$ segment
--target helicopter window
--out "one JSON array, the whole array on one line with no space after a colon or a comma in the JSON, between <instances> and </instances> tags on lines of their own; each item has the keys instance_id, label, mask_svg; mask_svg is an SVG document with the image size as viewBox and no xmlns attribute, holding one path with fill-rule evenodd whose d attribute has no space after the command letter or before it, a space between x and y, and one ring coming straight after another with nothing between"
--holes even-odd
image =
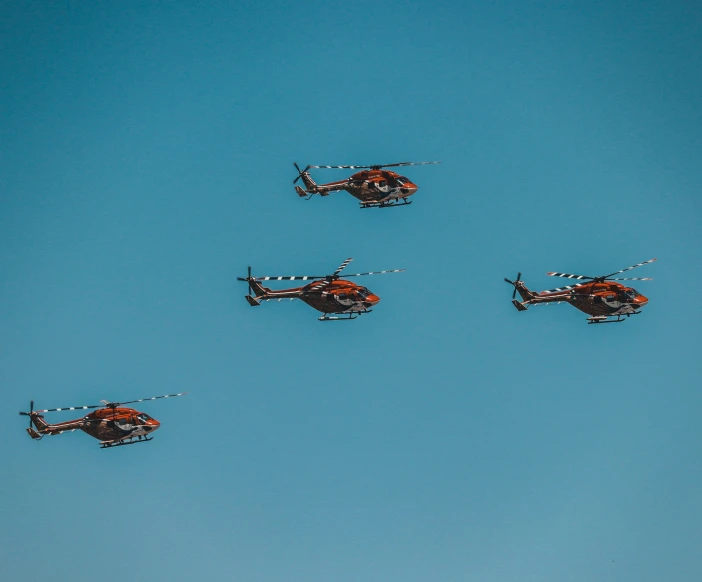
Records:
<instances>
[{"instance_id":1,"label":"helicopter window","mask_svg":"<svg viewBox=\"0 0 702 582\"><path fill-rule=\"evenodd\" d=\"M361 299L364 299L368 297L369 293L367 289L363 288L359 289L358 288L358 293Z\"/></svg>"},{"instance_id":2,"label":"helicopter window","mask_svg":"<svg viewBox=\"0 0 702 582\"><path fill-rule=\"evenodd\" d=\"M145 423L149 420L151 420L151 417L148 415L144 413L142 413L136 416L141 421Z\"/></svg>"}]
</instances>

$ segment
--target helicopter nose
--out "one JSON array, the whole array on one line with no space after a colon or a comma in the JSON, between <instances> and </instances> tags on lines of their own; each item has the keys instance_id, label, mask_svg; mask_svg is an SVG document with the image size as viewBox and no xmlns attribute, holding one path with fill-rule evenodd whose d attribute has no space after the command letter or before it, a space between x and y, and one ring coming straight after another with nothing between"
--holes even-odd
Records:
<instances>
[{"instance_id":1,"label":"helicopter nose","mask_svg":"<svg viewBox=\"0 0 702 582\"><path fill-rule=\"evenodd\" d=\"M377 295L370 293L367 297L364 303L366 307L370 307L377 304L380 300L380 299Z\"/></svg>"},{"instance_id":2,"label":"helicopter nose","mask_svg":"<svg viewBox=\"0 0 702 582\"><path fill-rule=\"evenodd\" d=\"M636 297L635 302L636 303L638 307L642 307L646 305L648 303L648 299L644 296L640 295Z\"/></svg>"},{"instance_id":3,"label":"helicopter nose","mask_svg":"<svg viewBox=\"0 0 702 582\"><path fill-rule=\"evenodd\" d=\"M152 432L156 430L160 427L160 422L155 420L156 419L149 419L143 427L146 432Z\"/></svg>"},{"instance_id":4,"label":"helicopter nose","mask_svg":"<svg viewBox=\"0 0 702 582\"><path fill-rule=\"evenodd\" d=\"M404 195L409 196L413 195L418 189L419 188L415 185L411 183L406 183L401 189L401 191Z\"/></svg>"}]
</instances>

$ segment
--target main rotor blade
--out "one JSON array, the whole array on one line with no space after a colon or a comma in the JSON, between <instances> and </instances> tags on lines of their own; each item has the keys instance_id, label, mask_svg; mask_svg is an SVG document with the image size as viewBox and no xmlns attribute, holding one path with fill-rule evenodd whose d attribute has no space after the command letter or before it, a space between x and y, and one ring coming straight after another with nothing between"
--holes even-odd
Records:
<instances>
[{"instance_id":1,"label":"main rotor blade","mask_svg":"<svg viewBox=\"0 0 702 582\"><path fill-rule=\"evenodd\" d=\"M308 168L317 169L368 169L372 167L366 165L362 166L356 165L337 165L339 166L331 165L313 165Z\"/></svg>"},{"instance_id":2,"label":"main rotor blade","mask_svg":"<svg viewBox=\"0 0 702 582\"><path fill-rule=\"evenodd\" d=\"M37 410L35 412L41 413L59 411L63 411L82 410L102 408L102 405L92 405L90 406L66 407L60 408Z\"/></svg>"},{"instance_id":3,"label":"main rotor blade","mask_svg":"<svg viewBox=\"0 0 702 582\"><path fill-rule=\"evenodd\" d=\"M578 275L563 273L553 272L549 272L548 271L547 276L555 276L573 279L577 279L581 280L588 279L594 279L594 277Z\"/></svg>"},{"instance_id":4,"label":"main rotor blade","mask_svg":"<svg viewBox=\"0 0 702 582\"><path fill-rule=\"evenodd\" d=\"M344 275L344 278L349 277L353 277L369 275L384 274L392 273L401 272L405 271L405 269L397 269L395 270L386 270L374 272L369 272L353 274Z\"/></svg>"},{"instance_id":5,"label":"main rotor blade","mask_svg":"<svg viewBox=\"0 0 702 582\"><path fill-rule=\"evenodd\" d=\"M126 404L137 403L145 401L149 401L159 399L177 397L182 396L187 394L187 392L183 393L166 395L140 399L136 400L122 402L116 403L110 403L110 406L120 406Z\"/></svg>"},{"instance_id":6,"label":"main rotor blade","mask_svg":"<svg viewBox=\"0 0 702 582\"><path fill-rule=\"evenodd\" d=\"M322 169L377 169L389 167L410 166L417 165L436 164L440 164L440 161L431 161L427 162L405 162L377 165L315 165L309 166L309 168Z\"/></svg>"},{"instance_id":7,"label":"main rotor blade","mask_svg":"<svg viewBox=\"0 0 702 582\"><path fill-rule=\"evenodd\" d=\"M634 280L643 281L647 281L654 280L651 278L608 278L608 280L617 281L627 281Z\"/></svg>"},{"instance_id":8,"label":"main rotor blade","mask_svg":"<svg viewBox=\"0 0 702 582\"><path fill-rule=\"evenodd\" d=\"M261 281L280 280L280 281L287 280L307 280L322 279L326 277L326 276L277 276L253 277L252 279L257 281ZM237 277L237 279L241 281L246 281L249 279Z\"/></svg>"},{"instance_id":9,"label":"main rotor blade","mask_svg":"<svg viewBox=\"0 0 702 582\"><path fill-rule=\"evenodd\" d=\"M322 275L312 276L308 275L302 276L269 276L259 277L261 276L254 277L255 280L260 281L282 281L305 280L325 279L334 278L354 259L352 258L348 258L330 275ZM237 279L241 281L246 281L247 279L238 277Z\"/></svg>"},{"instance_id":10,"label":"main rotor blade","mask_svg":"<svg viewBox=\"0 0 702 582\"><path fill-rule=\"evenodd\" d=\"M602 277L604 279L608 278L612 276L644 265L657 261L657 258L653 258L653 259L637 264L631 266Z\"/></svg>"},{"instance_id":11,"label":"main rotor blade","mask_svg":"<svg viewBox=\"0 0 702 582\"><path fill-rule=\"evenodd\" d=\"M587 285L587 283L581 283L574 285L570 286L566 286L559 288L552 289L543 291L540 293L550 293L566 291L572 289L583 286Z\"/></svg>"},{"instance_id":12,"label":"main rotor blade","mask_svg":"<svg viewBox=\"0 0 702 582\"><path fill-rule=\"evenodd\" d=\"M331 279L326 279L321 281L309 289L308 290L307 292L314 292L319 291L323 289L328 286L331 282Z\"/></svg>"},{"instance_id":13,"label":"main rotor blade","mask_svg":"<svg viewBox=\"0 0 702 582\"><path fill-rule=\"evenodd\" d=\"M440 164L440 161L431 161L427 162L404 162L398 163L388 164L377 166L372 167L380 167L384 168L389 167L410 166L419 165L436 164Z\"/></svg>"},{"instance_id":14,"label":"main rotor blade","mask_svg":"<svg viewBox=\"0 0 702 582\"><path fill-rule=\"evenodd\" d=\"M353 258L347 258L334 272L331 276L332 277L336 277L342 270L346 268L351 261L353 261Z\"/></svg>"}]
</instances>

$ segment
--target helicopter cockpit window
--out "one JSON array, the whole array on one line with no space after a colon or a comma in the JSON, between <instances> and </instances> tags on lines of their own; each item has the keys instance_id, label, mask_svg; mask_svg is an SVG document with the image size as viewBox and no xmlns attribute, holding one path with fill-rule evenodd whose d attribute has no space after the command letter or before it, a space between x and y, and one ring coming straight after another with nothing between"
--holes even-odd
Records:
<instances>
[{"instance_id":1,"label":"helicopter cockpit window","mask_svg":"<svg viewBox=\"0 0 702 582\"><path fill-rule=\"evenodd\" d=\"M630 299L634 299L637 295L638 294L636 290L632 289L627 289L625 292L626 296Z\"/></svg>"},{"instance_id":2,"label":"helicopter cockpit window","mask_svg":"<svg viewBox=\"0 0 702 582\"><path fill-rule=\"evenodd\" d=\"M369 293L367 289L363 288L359 288L358 291L358 293L361 299L364 299L368 297Z\"/></svg>"},{"instance_id":3,"label":"helicopter cockpit window","mask_svg":"<svg viewBox=\"0 0 702 582\"><path fill-rule=\"evenodd\" d=\"M151 420L151 417L148 415L144 413L140 413L142 414L137 415L137 417L141 422L145 423L149 420Z\"/></svg>"}]
</instances>

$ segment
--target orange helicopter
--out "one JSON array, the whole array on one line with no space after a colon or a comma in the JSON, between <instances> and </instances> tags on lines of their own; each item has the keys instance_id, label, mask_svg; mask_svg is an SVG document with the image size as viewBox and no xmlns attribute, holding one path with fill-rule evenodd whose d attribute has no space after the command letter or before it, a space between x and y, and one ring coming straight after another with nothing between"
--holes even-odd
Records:
<instances>
[{"instance_id":1,"label":"orange helicopter","mask_svg":"<svg viewBox=\"0 0 702 582\"><path fill-rule=\"evenodd\" d=\"M307 190L295 185L295 189L299 196L309 199L315 194L326 196L333 192L346 191L359 200L362 208L401 206L411 204L407 198L417 191L418 186L405 177L382 168L405 166L433 164L437 164L442 162L404 162L384 165L360 166L347 165L341 166L307 166L303 171L294 163L299 175L293 180L294 185L301 178ZM345 180L323 184L316 184L307 170L320 168L335 169L363 169Z\"/></svg>"},{"instance_id":2,"label":"orange helicopter","mask_svg":"<svg viewBox=\"0 0 702 582\"><path fill-rule=\"evenodd\" d=\"M160 423L145 413L129 408L122 408L122 405L152 400L182 396L187 393L180 393L141 399L120 403L101 400L102 405L97 405L37 410L33 410L34 400L30 405L30 412L19 412L20 415L29 416L29 426L26 430L32 439L40 440L46 435L54 436L63 433L79 429L91 436L100 440L100 448L106 448L139 443L154 440L148 436L160 427ZM41 413L61 411L84 410L97 409L82 418L55 424L46 423Z\"/></svg>"},{"instance_id":3,"label":"orange helicopter","mask_svg":"<svg viewBox=\"0 0 702 582\"><path fill-rule=\"evenodd\" d=\"M539 305L557 302L566 302L589 315L588 324L620 322L626 317L640 313L641 308L648 304L648 299L635 289L611 281L648 281L652 278L611 278L615 275L657 261L655 258L607 275L596 277L550 272L546 275L579 280L589 280L588 282L571 285L536 293L529 290L523 282L519 273L516 281L504 280L515 287L511 301L519 311L524 311L531 305ZM515 296L518 291L523 301L516 301Z\"/></svg>"},{"instance_id":4,"label":"orange helicopter","mask_svg":"<svg viewBox=\"0 0 702 582\"><path fill-rule=\"evenodd\" d=\"M365 287L360 286L350 281L339 279L339 273L354 259L348 257L331 275L321 276L302 276L252 277L251 272L251 267L248 267L248 276L244 278L238 277L238 281L247 281L249 286L249 294L245 296L251 306L259 306L261 301L289 299L299 299L324 314L317 319L321 321L346 320L354 319L359 315L372 312L371 308L379 302L380 298ZM289 280L313 280L305 286L275 291L261 285L260 281L269 281L272 280L278 281ZM360 273L345 276L349 277L393 273L405 271L401 269Z\"/></svg>"}]
</instances>

